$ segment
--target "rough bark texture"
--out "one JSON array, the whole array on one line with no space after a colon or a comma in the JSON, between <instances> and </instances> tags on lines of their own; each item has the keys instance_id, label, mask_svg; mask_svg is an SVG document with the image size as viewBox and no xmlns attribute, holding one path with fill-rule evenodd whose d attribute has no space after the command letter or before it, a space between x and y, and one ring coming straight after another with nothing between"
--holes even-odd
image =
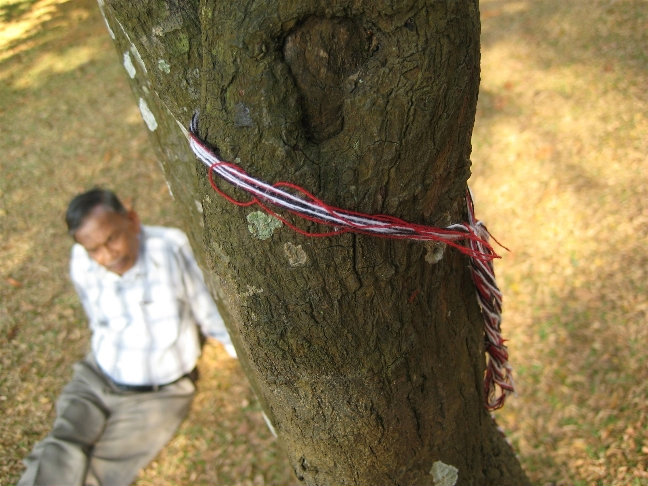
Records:
<instances>
[{"instance_id":1,"label":"rough bark texture","mask_svg":"<svg viewBox=\"0 0 648 486\"><path fill-rule=\"evenodd\" d=\"M457 469L460 485L523 485L528 483L507 443L484 408L482 384L484 364L482 323L465 257L453 250L419 243L350 235L328 238L307 238L261 217L247 225L254 208L237 208L216 195L206 181L205 170L190 153L180 125L186 126L195 108L200 111L200 132L226 159L239 162L248 172L267 182L286 180L299 184L329 203L356 211L391 214L414 222L440 226L465 220L464 193L469 171L470 142L479 85L479 17L477 1L352 0L342 1L247 1L240 4L211 1L98 0L158 150L170 188L186 216L186 228L235 341L242 365L285 447L297 477L310 485L416 485L453 484L451 466ZM451 478L444 484L438 475L445 471Z\"/></svg>"}]
</instances>

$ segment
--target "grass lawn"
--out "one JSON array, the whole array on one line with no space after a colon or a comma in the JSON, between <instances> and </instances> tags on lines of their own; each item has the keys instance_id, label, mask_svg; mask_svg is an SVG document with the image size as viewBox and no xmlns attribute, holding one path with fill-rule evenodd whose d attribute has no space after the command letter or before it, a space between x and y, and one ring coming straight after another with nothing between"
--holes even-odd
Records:
<instances>
[{"instance_id":1,"label":"grass lawn","mask_svg":"<svg viewBox=\"0 0 648 486\"><path fill-rule=\"evenodd\" d=\"M495 264L505 299L503 330L509 345L518 391L496 415L536 485L648 486L648 101L648 3L644 0L482 0L482 82L473 142L473 187L478 215L511 251ZM85 318L67 276L70 241L65 231L62 213L71 196L94 185L111 186L134 204L144 222L180 226L119 58L110 41L96 3L89 0L0 0L0 347L0 484L14 485L22 470L21 460L52 425L55 398L71 374L71 365L87 350L88 340ZM174 440L142 474L136 485L297 485L279 445L265 427L258 404L240 368L218 344L208 344L200 364L203 379L191 414Z\"/></svg>"}]
</instances>

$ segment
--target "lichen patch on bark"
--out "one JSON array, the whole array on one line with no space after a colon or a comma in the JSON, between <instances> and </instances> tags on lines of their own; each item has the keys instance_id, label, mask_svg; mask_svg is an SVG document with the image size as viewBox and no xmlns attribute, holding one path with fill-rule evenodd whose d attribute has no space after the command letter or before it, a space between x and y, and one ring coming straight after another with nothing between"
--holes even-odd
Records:
<instances>
[{"instance_id":1,"label":"lichen patch on bark","mask_svg":"<svg viewBox=\"0 0 648 486\"><path fill-rule=\"evenodd\" d=\"M455 486L457 482L458 478L458 469L451 465L446 464L440 461L436 461L433 465L430 472L432 476L434 486Z\"/></svg>"},{"instance_id":2,"label":"lichen patch on bark","mask_svg":"<svg viewBox=\"0 0 648 486\"><path fill-rule=\"evenodd\" d=\"M255 211L247 215L248 227L249 232L256 238L260 240L264 240L270 238L274 232L274 230L282 226L282 224L280 220L261 211Z\"/></svg>"},{"instance_id":3,"label":"lichen patch on bark","mask_svg":"<svg viewBox=\"0 0 648 486\"><path fill-rule=\"evenodd\" d=\"M303 250L302 245L296 245L292 243L288 242L283 245L284 252L288 260L290 266L293 267L303 266L308 260L308 257L305 251Z\"/></svg>"}]
</instances>

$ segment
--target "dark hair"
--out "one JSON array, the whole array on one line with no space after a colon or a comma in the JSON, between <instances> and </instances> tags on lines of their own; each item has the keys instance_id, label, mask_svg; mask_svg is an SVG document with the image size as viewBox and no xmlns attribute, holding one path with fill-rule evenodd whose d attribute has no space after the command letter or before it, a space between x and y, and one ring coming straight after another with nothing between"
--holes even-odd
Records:
<instances>
[{"instance_id":1,"label":"dark hair","mask_svg":"<svg viewBox=\"0 0 648 486\"><path fill-rule=\"evenodd\" d=\"M76 196L69 203L65 216L69 234L72 235L77 231L91 211L98 206L103 206L116 212L123 214L127 212L125 208L114 192L106 189L95 188Z\"/></svg>"}]
</instances>

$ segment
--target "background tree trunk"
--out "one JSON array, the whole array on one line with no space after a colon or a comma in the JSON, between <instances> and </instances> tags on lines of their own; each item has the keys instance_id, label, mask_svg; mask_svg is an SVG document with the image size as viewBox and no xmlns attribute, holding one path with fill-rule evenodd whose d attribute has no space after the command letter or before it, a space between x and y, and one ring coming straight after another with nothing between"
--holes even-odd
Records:
<instances>
[{"instance_id":1,"label":"background tree trunk","mask_svg":"<svg viewBox=\"0 0 648 486\"><path fill-rule=\"evenodd\" d=\"M194 159L183 132L196 108L200 113L200 132L227 160L238 161L245 170L266 182L292 181L333 205L357 211L388 214L419 223L440 226L466 220L464 194L469 171L470 142L479 85L479 15L477 1L253 1L238 5L212 1L98 0L159 154L172 193L186 215L186 227L209 283L219 301L247 375L286 450L298 478L311 485L409 485L452 484L455 467L460 485L520 485L529 484L508 445L485 409L482 384L484 368L483 328L466 258L454 250L433 245L347 234L328 238L307 238L256 214L256 208L238 208L218 196L207 183L205 168Z\"/></svg>"}]
</instances>

